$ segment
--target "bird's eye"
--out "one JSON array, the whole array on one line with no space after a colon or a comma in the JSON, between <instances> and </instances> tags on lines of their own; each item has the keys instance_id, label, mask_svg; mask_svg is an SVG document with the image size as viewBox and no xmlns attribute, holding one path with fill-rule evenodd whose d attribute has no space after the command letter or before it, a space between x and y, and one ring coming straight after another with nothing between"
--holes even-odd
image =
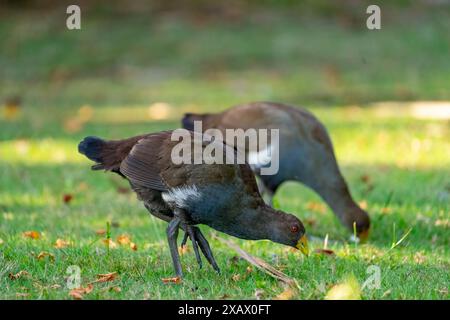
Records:
<instances>
[{"instance_id":1,"label":"bird's eye","mask_svg":"<svg viewBox=\"0 0 450 320\"><path fill-rule=\"evenodd\" d=\"M299 229L297 225L294 225L290 227L290 231L293 233L297 233Z\"/></svg>"}]
</instances>

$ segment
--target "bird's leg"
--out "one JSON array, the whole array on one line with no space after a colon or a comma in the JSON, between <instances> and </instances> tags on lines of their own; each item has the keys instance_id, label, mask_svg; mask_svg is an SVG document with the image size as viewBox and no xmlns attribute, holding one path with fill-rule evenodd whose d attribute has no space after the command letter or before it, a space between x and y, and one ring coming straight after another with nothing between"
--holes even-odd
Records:
<instances>
[{"instance_id":1,"label":"bird's leg","mask_svg":"<svg viewBox=\"0 0 450 320\"><path fill-rule=\"evenodd\" d=\"M169 223L168 227L167 228L167 234L170 251L172 259L176 274L178 277L182 277L182 269L177 245L178 229L180 225L181 221L179 217L175 216Z\"/></svg>"},{"instance_id":2,"label":"bird's leg","mask_svg":"<svg viewBox=\"0 0 450 320\"><path fill-rule=\"evenodd\" d=\"M220 269L217 264L214 258L213 254L211 250L208 242L201 232L199 228L197 227L193 227L195 234L196 240L198 243L204 255L213 268L216 272L220 273Z\"/></svg>"}]
</instances>

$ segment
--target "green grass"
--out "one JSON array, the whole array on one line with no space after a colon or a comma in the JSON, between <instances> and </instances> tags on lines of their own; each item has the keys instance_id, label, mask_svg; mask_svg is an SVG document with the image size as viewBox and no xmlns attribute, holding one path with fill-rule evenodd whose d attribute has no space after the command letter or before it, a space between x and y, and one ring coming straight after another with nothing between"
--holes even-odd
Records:
<instances>
[{"instance_id":1,"label":"green grass","mask_svg":"<svg viewBox=\"0 0 450 320\"><path fill-rule=\"evenodd\" d=\"M15 117L0 115L0 299L70 299L66 285L67 268L72 265L80 266L83 286L96 279L97 274L119 272L116 281L98 284L86 299L147 299L255 298L255 290L263 290L263 298L274 298L284 290L280 283L257 270L247 271L248 264L226 246L211 238L211 229L203 227L222 270L219 276L207 265L199 272L192 251L182 256L186 279L180 284L164 284L161 279L173 275L173 270L165 237L166 224L150 216L132 194L120 191L127 184L114 175L90 171L90 163L77 153L76 147L81 138L88 135L116 138L177 127L180 115L186 111L218 111L236 103L258 100L272 100L307 105L326 125L333 139L340 165L357 201L365 204L374 224L368 243L356 245L347 241L350 235L314 193L296 183L286 183L276 196L281 209L295 214L304 221L309 234L323 238L328 234L336 257L314 255L306 258L284 247L264 241L237 241L245 250L264 259L298 281L301 288L295 299L322 299L329 288L352 274L362 286L368 275L365 270L373 264L381 268L381 288L362 290L363 299L448 299L450 256L449 252L450 132L448 121L415 118L407 106L400 106L399 112L387 115L368 102L383 100L449 100L450 75L449 44L445 37L449 24L445 10L420 15L420 24L405 25L386 14L385 28L379 33L349 27L321 18L298 18L281 14L270 17L270 27L256 19L236 25L220 21L207 23L207 28L189 20L158 17L150 21L144 16L125 16L119 25L108 16L86 16L81 32L69 32L61 27L62 16L54 12L40 19L37 13L14 13L0 20L2 43L0 50L0 95L3 99L17 94L24 101ZM125 246L108 250L95 230L106 229L107 222L112 222L111 239L127 233L138 246L137 252ZM412 227L404 242L391 250L394 223L397 241ZM168 103L167 113L148 107L159 100ZM71 241L73 245L63 249L53 248L57 238ZM41 239L25 238L21 233L31 230L41 232ZM12 281L8 275L27 270L28 275ZM42 250L53 254L54 258L36 259ZM67 193L74 196L68 205L62 200ZM322 241L312 241L312 248L322 248ZM120 293L110 289L111 285L121 287Z\"/></svg>"}]
</instances>

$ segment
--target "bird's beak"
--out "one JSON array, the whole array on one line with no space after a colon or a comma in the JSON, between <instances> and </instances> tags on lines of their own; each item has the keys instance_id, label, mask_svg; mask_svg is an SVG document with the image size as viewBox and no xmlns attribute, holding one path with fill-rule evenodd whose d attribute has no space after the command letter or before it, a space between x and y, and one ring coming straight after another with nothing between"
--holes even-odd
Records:
<instances>
[{"instance_id":1,"label":"bird's beak","mask_svg":"<svg viewBox=\"0 0 450 320\"><path fill-rule=\"evenodd\" d=\"M300 250L304 255L308 256L309 254L308 242L306 236L307 235L303 235L299 240L297 243L296 248Z\"/></svg>"}]
</instances>

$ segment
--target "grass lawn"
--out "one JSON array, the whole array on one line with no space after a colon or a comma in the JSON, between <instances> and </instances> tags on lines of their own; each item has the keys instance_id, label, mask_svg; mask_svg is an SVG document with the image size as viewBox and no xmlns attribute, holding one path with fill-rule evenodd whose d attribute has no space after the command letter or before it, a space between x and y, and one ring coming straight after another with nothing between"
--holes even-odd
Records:
<instances>
[{"instance_id":1,"label":"grass lawn","mask_svg":"<svg viewBox=\"0 0 450 320\"><path fill-rule=\"evenodd\" d=\"M235 299L274 298L285 290L282 284L237 257L233 250L211 237L212 229L203 226L222 272L219 276L204 262L204 269L199 272L192 249L181 255L186 277L181 284L166 284L160 279L172 276L173 270L165 235L166 224L150 216L118 176L90 171L90 163L77 153L77 144L86 135L117 138L178 127L180 115L187 111L218 111L234 104L256 100L273 100L308 106L327 126L334 142L339 163L356 199L370 214L373 226L369 241L363 245L349 242L349 234L315 193L296 183L286 183L275 197L281 210L296 214L305 224L308 234L315 235L310 247L322 249L326 234L335 257L314 254L307 258L282 246L264 241L235 241L248 252L265 260L297 281L301 289L292 297L298 299L323 299L330 288L351 276L361 284L370 276L366 269L373 265L380 267L380 288L363 288L362 299L448 299L450 282L449 222L450 216L450 128L448 120L420 118L410 104L372 105L370 101L450 100L449 13L439 10L418 16L420 23L412 26L387 16L385 29L377 33L352 28L322 18L298 20L288 15L257 16L248 23L199 22L167 16L149 21L145 16L125 16L119 25L109 16L86 17L81 31L70 32L61 26L64 14L12 13L0 19L0 98L20 96L19 106L2 106L0 118L0 299L71 299L66 283L68 266L80 266L82 286L97 279L98 274L119 273L113 281L97 283L85 299ZM110 235L117 247L108 249L98 231L106 229L111 223ZM119 235L127 235L138 249L119 244ZM37 231L41 237L34 239L23 235L28 231ZM55 248L58 239L71 243L67 247ZM393 249L391 244L407 234L404 240ZM28 273L13 279L21 270Z\"/></svg>"}]
</instances>

